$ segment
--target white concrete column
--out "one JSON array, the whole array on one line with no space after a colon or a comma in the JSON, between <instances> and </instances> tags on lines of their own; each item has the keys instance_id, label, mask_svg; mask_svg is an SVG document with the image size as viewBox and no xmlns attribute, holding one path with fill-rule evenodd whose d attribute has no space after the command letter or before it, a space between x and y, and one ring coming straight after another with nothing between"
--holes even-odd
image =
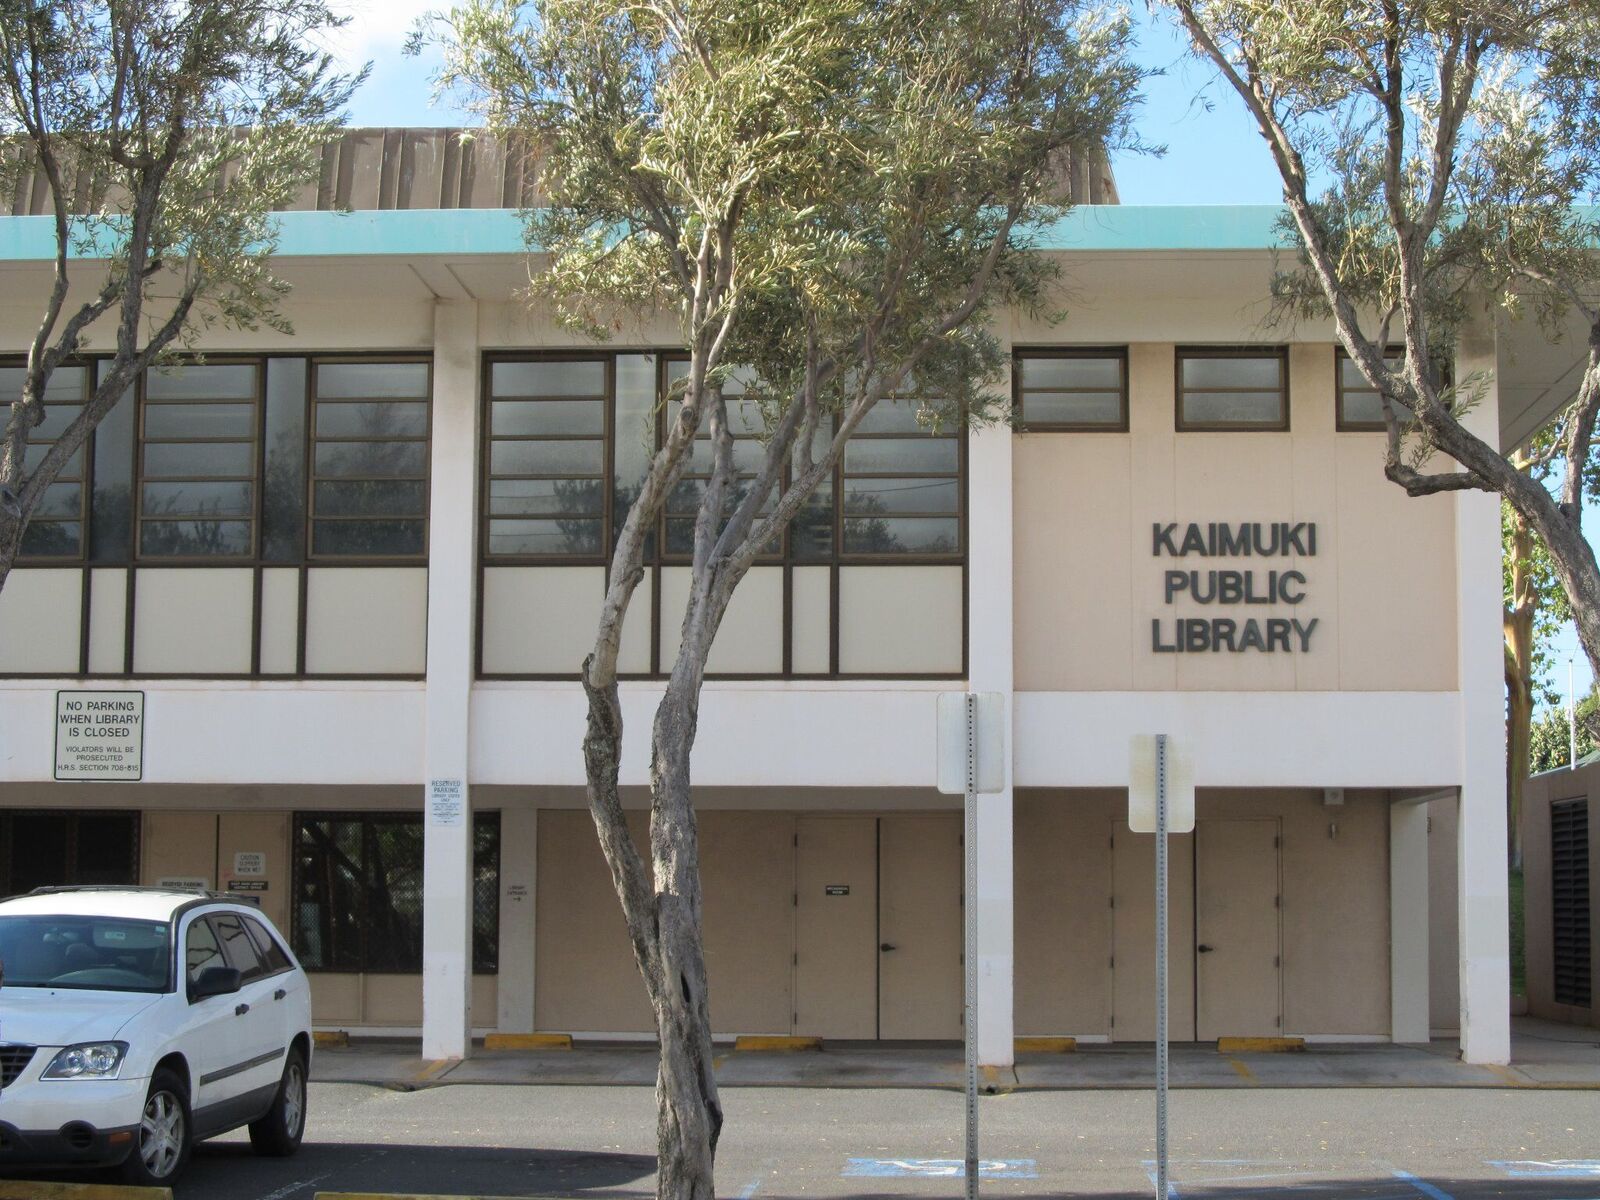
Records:
<instances>
[{"instance_id":1,"label":"white concrete column","mask_svg":"<svg viewBox=\"0 0 1600 1200\"><path fill-rule=\"evenodd\" d=\"M423 979L423 1058L464 1058L470 1050L472 875L471 805L468 785L470 691L473 676L478 351L477 305L469 301L439 301L435 307L432 435L430 465L430 516L425 737Z\"/></svg>"},{"instance_id":2,"label":"white concrete column","mask_svg":"<svg viewBox=\"0 0 1600 1200\"><path fill-rule=\"evenodd\" d=\"M1469 490L1456 495L1456 543L1458 598L1458 680L1462 710L1462 750L1460 816L1458 835L1458 904L1460 963L1460 1045L1465 1062L1500 1065L1510 1061L1509 960L1502 609L1502 579L1499 501L1497 495ZM1499 444L1497 345L1493 327L1477 327L1464 334L1457 354L1456 379L1466 382L1476 372L1489 372L1491 380L1481 403L1464 419L1468 427L1495 446Z\"/></svg>"},{"instance_id":3,"label":"white concrete column","mask_svg":"<svg viewBox=\"0 0 1600 1200\"><path fill-rule=\"evenodd\" d=\"M537 811L530 807L503 808L501 815L500 904L499 913L499 966L497 980L497 1030L502 1033L534 1033L534 995L537 846Z\"/></svg>"},{"instance_id":4,"label":"white concrete column","mask_svg":"<svg viewBox=\"0 0 1600 1200\"><path fill-rule=\"evenodd\" d=\"M968 640L970 688L974 691L1000 692L1005 696L1007 766L1005 791L978 797L977 882L978 926L978 1052L981 1065L1008 1066L1014 1061L1013 808L1012 780L1015 757L1011 739L1014 727L1013 648L1012 432L1004 425L972 433L968 446Z\"/></svg>"},{"instance_id":5,"label":"white concrete column","mask_svg":"<svg viewBox=\"0 0 1600 1200\"><path fill-rule=\"evenodd\" d=\"M1395 1043L1426 1043L1430 1036L1430 964L1428 804L1401 801L1390 806L1391 1025L1391 1037Z\"/></svg>"}]
</instances>

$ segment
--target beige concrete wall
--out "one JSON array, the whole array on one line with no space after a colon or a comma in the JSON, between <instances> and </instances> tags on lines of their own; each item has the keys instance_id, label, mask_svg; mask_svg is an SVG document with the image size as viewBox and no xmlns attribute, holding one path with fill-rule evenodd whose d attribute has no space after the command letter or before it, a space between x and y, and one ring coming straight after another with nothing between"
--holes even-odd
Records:
<instances>
[{"instance_id":1,"label":"beige concrete wall","mask_svg":"<svg viewBox=\"0 0 1600 1200\"><path fill-rule=\"evenodd\" d=\"M1343 806L1323 806L1321 791L1288 790L1200 791L1197 800L1197 820L1277 817L1281 823L1283 1032L1296 1035L1387 1037L1389 1028L1388 800L1383 793L1348 791ZM1118 971L1142 971L1154 952L1147 929L1136 945L1113 943L1111 828L1126 816L1125 793L1104 789L1019 791L1016 814L1017 1034L1112 1036L1119 1041L1150 1036L1142 1012L1119 1013L1111 1026ZM1193 839L1175 839L1172 952L1179 957L1193 953L1193 911L1182 881L1193 879ZM1194 1036L1193 1003L1180 979L1171 1011L1176 1037ZM1192 962L1177 961L1175 968L1184 979L1192 979ZM1136 838L1134 853L1152 852L1150 838Z\"/></svg>"},{"instance_id":2,"label":"beige concrete wall","mask_svg":"<svg viewBox=\"0 0 1600 1200\"><path fill-rule=\"evenodd\" d=\"M1175 432L1175 347L1164 343L1134 343L1129 350L1130 429L1128 433L1023 433L1015 442L1015 663L1019 691L1246 690L1452 690L1455 686L1454 516L1449 497L1411 499L1381 475L1381 434L1334 432L1334 347L1330 344L1290 345L1290 432ZM1155 523L1282 521L1317 523L1317 555L1271 559L1152 556L1152 528ZM1154 653L1150 622L1188 616L1318 618L1308 653ZM1249 569L1294 569L1307 575L1307 599L1298 605L1165 604L1162 586L1166 569ZM1429 622L1400 621L1392 609L1395 579L1406 580L1408 611L1433 614Z\"/></svg>"},{"instance_id":3,"label":"beige concrete wall","mask_svg":"<svg viewBox=\"0 0 1600 1200\"><path fill-rule=\"evenodd\" d=\"M1572 1024L1600 1027L1600 1003L1586 1008L1557 1003L1554 998L1554 973L1550 809L1551 803L1586 798L1589 804L1590 868L1591 998L1600 991L1600 941L1594 932L1600 929L1600 763L1571 770L1552 771L1530 778L1524 791L1523 850L1526 967L1529 1010L1531 1015Z\"/></svg>"},{"instance_id":4,"label":"beige concrete wall","mask_svg":"<svg viewBox=\"0 0 1600 1200\"><path fill-rule=\"evenodd\" d=\"M1429 907L1429 995L1430 1027L1434 1033L1458 1031L1460 1023L1460 975L1458 929L1458 846L1459 808L1457 799L1451 797L1430 802L1428 807Z\"/></svg>"}]
</instances>

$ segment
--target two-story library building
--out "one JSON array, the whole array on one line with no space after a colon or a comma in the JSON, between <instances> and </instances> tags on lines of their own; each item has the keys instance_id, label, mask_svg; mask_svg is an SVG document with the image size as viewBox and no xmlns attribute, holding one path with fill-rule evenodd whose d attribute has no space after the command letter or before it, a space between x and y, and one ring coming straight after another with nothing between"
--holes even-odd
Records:
<instances>
[{"instance_id":1,"label":"two-story library building","mask_svg":"<svg viewBox=\"0 0 1600 1200\"><path fill-rule=\"evenodd\" d=\"M1073 292L1064 322L1008 318L1015 425L931 437L896 403L873 415L823 494L742 584L713 651L695 756L715 1032L899 1041L962 1036L962 802L935 790L936 697L964 689L1004 693L1010 726L1008 786L978 805L979 1041L985 1062L1010 1062L1017 1036L1073 1036L1083 1043L1149 1040L1153 1030L1153 847L1125 825L1130 736L1164 731L1192 757L1199 821L1173 844L1174 1036L1277 1035L1332 1041L1417 1041L1457 1031L1468 1059L1503 1062L1509 1049L1498 506L1485 494L1410 499L1383 477L1377 403L1321 325L1267 329L1275 209L1123 208L1103 166L1075 176L1077 208L1048 238ZM202 361L142 378L52 490L0 599L0 894L63 882L185 881L249 897L283 927L313 978L319 1027L423 1037L428 1056L460 1055L484 1031L648 1038L653 1028L583 797L579 664L592 633L618 518L659 434L661 399L679 367L667 327L630 329L606 345L577 341L524 303L523 169L491 143L437 131L354 131L328 150L323 184L284 217L279 259L295 331L209 336ZM1492 370L1494 383L1470 420L1510 448L1553 412L1573 351L1519 327L1483 327L1459 347L1457 371ZM674 656L687 578L683 521L667 512L622 647L630 728L641 732ZM50 272L51 229L25 185L0 227L0 389L13 387ZM58 371L34 453L64 427L99 369L95 354ZM646 740L635 732L623 770L639 833L648 819Z\"/></svg>"}]
</instances>

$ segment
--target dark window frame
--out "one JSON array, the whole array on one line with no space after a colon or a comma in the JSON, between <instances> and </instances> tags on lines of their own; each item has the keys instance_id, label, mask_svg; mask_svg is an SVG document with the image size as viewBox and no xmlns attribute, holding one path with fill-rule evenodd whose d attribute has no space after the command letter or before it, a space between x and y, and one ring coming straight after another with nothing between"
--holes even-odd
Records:
<instances>
[{"instance_id":1,"label":"dark window frame","mask_svg":"<svg viewBox=\"0 0 1600 1200\"><path fill-rule=\"evenodd\" d=\"M93 485L94 431L91 430L80 448L80 465L77 477L59 476L51 484L76 482L80 489L78 514L76 520L79 525L79 545L76 554L61 555L18 552L15 565L20 568L81 566L89 562L91 506ZM74 356L58 364L56 371L66 368L81 368L85 374L79 406L87 405L95 392L97 364L93 357ZM14 355L0 356L0 369L26 369L26 358ZM29 520L30 528L37 520L52 523L72 523L73 517L40 517L36 515ZM59 439L49 439L47 443L30 436L29 447L53 443ZM53 403L46 398L45 407L65 406L60 400ZM9 414L11 401L5 399L4 410Z\"/></svg>"},{"instance_id":2,"label":"dark window frame","mask_svg":"<svg viewBox=\"0 0 1600 1200\"><path fill-rule=\"evenodd\" d=\"M1287 344L1267 345L1182 345L1175 347L1174 360L1175 406L1175 431L1180 432L1289 432L1291 428L1291 397L1290 362ZM1259 392L1263 395L1271 394L1268 389L1244 388L1185 388L1183 380L1183 368L1187 360L1265 359L1274 357L1279 361L1281 386L1277 390L1280 400L1281 419L1275 422L1189 421L1184 416L1185 398L1189 393L1244 392Z\"/></svg>"},{"instance_id":3,"label":"dark window frame","mask_svg":"<svg viewBox=\"0 0 1600 1200\"><path fill-rule=\"evenodd\" d=\"M1342 345L1336 345L1335 350L1334 380L1335 384L1335 432L1386 432L1386 426L1381 419L1375 422L1353 421L1346 418L1344 402L1347 391L1362 392L1377 395L1377 389L1366 387L1346 389L1344 382L1344 364L1354 361ZM1383 349L1384 359L1397 358L1404 360L1406 349L1404 345L1390 344ZM1450 373L1444 372L1440 383L1448 385Z\"/></svg>"},{"instance_id":4,"label":"dark window frame","mask_svg":"<svg viewBox=\"0 0 1600 1200\"><path fill-rule=\"evenodd\" d=\"M1130 429L1129 349L1127 345L1059 346L1014 346L1012 357L1012 402L1019 433L1127 433ZM1120 415L1116 423L1042 421L1032 422L1027 420L1025 412L1025 396L1030 391L1068 392L1091 391L1098 393L1102 389L1024 388L1021 365L1023 360L1032 358L1047 359L1114 359L1119 365L1119 391Z\"/></svg>"},{"instance_id":5,"label":"dark window frame","mask_svg":"<svg viewBox=\"0 0 1600 1200\"><path fill-rule=\"evenodd\" d=\"M300 851L302 827L309 822L350 822L360 825L364 857L378 826L413 824L425 830L425 818L421 810L324 811L318 810L295 810L291 828L291 901L289 943L306 974L351 974L422 975L421 949L415 967L381 962L374 959L367 935L367 862L362 861L360 876L362 887L361 909L356 913L357 935L357 964L309 965L302 950L301 895L304 878ZM494 808L472 812L473 886L477 883L477 841L480 830L493 828L494 905L492 926L480 930L475 919L472 931L474 946L472 969L473 975L497 975L499 971L499 891L504 872L504 848L502 812ZM494 961L480 960L477 953L480 938L493 949ZM416 868L420 875L424 865L419 857Z\"/></svg>"},{"instance_id":6,"label":"dark window frame","mask_svg":"<svg viewBox=\"0 0 1600 1200\"><path fill-rule=\"evenodd\" d=\"M616 464L617 359L630 355L653 355L656 385L653 453L665 437L668 361L685 357L681 351L660 346L611 346L599 351L567 348L483 351L480 358L478 506L476 535L478 580L474 640L475 679L499 681L570 681L577 673L490 671L484 664L485 571L513 567L603 567L608 575L616 530L614 503ZM714 680L856 680L917 681L966 679L969 669L970 629L970 498L969 431L964 427L947 434L958 444L957 464L959 551L947 553L843 553L843 460L829 476L832 501L832 549L829 555L802 557L795 552L789 529L784 530L782 554L762 555L755 566L783 570L783 666L779 672L718 672L707 675ZM596 361L606 363L603 553L584 555L491 555L488 551L491 365L501 362ZM960 669L952 672L856 672L840 670L840 571L857 566L936 566L961 568L963 601ZM830 650L828 671L798 672L792 666L794 573L801 568L829 571ZM650 581L650 669L622 674L625 679L663 679L671 670L663 655L660 609L664 569L689 565L692 556L665 554L664 529L659 520L650 533L643 564ZM912 435L890 433L882 437L901 438Z\"/></svg>"}]
</instances>

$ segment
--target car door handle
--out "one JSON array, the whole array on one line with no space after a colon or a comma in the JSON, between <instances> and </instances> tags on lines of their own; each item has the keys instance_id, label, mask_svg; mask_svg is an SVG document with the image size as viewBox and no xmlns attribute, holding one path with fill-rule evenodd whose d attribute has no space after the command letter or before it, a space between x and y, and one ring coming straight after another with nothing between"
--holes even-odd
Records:
<instances>
[{"instance_id":1,"label":"car door handle","mask_svg":"<svg viewBox=\"0 0 1600 1200\"><path fill-rule=\"evenodd\" d=\"M250 1007L248 1003L239 1003L235 1009L235 1015L244 1015L249 1012Z\"/></svg>"},{"instance_id":2,"label":"car door handle","mask_svg":"<svg viewBox=\"0 0 1600 1200\"><path fill-rule=\"evenodd\" d=\"M280 1001L286 997L287 993L285 989L280 988L274 991L273 996L274 1001Z\"/></svg>"},{"instance_id":3,"label":"car door handle","mask_svg":"<svg viewBox=\"0 0 1600 1200\"><path fill-rule=\"evenodd\" d=\"M1214 947L1205 944L1201 944L1196 947L1197 953L1209 953L1213 951Z\"/></svg>"}]
</instances>

